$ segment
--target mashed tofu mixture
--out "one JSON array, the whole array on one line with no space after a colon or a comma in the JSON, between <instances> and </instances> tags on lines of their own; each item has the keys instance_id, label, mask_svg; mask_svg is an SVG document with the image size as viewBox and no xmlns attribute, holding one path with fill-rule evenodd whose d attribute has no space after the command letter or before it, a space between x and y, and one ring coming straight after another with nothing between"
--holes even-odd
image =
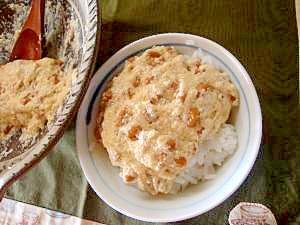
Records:
<instances>
[{"instance_id":1,"label":"mashed tofu mixture","mask_svg":"<svg viewBox=\"0 0 300 225\"><path fill-rule=\"evenodd\" d=\"M103 95L101 100L97 127L94 134L104 146L108 153L112 164L121 168L121 176L126 183L136 183L140 189L150 192L151 194L170 193L177 177L188 165L191 159L200 151L199 145L204 142L213 138L228 119L233 106L237 106L239 102L238 92L226 73L218 70L214 66L202 63L201 59L189 58L181 54L173 47L158 46L146 51L140 56L136 56L128 59L121 73L113 79L110 85Z\"/></svg>"},{"instance_id":2,"label":"mashed tofu mixture","mask_svg":"<svg viewBox=\"0 0 300 225\"><path fill-rule=\"evenodd\" d=\"M15 131L21 129L25 133L29 135L33 135L43 128L47 123L52 121L58 109L62 104L65 97L70 88L71 77L66 75L62 69L62 62L58 60L48 58L44 58L36 61L30 60L17 60L7 64L0 66L0 140L11 134Z\"/></svg>"}]
</instances>

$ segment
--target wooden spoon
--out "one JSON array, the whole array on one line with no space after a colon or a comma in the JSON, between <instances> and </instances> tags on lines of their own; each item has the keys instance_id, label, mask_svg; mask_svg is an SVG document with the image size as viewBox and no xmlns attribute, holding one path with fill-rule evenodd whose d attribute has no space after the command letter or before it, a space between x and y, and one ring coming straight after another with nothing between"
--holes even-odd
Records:
<instances>
[{"instance_id":1,"label":"wooden spoon","mask_svg":"<svg viewBox=\"0 0 300 225\"><path fill-rule=\"evenodd\" d=\"M42 55L42 36L44 24L44 18L45 0L32 0L31 4L31 8L30 12L16 41L10 56L10 61L18 59L25 59L36 60L41 59Z\"/></svg>"}]
</instances>

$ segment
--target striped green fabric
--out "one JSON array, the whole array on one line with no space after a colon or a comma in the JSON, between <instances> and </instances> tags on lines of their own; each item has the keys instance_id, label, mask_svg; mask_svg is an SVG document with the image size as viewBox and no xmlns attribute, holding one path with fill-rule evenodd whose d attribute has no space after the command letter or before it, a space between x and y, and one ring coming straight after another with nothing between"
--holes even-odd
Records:
<instances>
[{"instance_id":1,"label":"striped green fabric","mask_svg":"<svg viewBox=\"0 0 300 225\"><path fill-rule=\"evenodd\" d=\"M221 44L236 56L242 63L248 71L255 85L262 105L264 128L264 135L260 153L253 170L240 189L221 205L203 215L175 224L199 224L212 225L227 224L228 213L235 205L242 201L257 202L262 203L269 207L275 214L279 224L300 225L300 137L298 94L298 42L294 0L288 0L181 0L101 0L103 21L101 46L98 63L98 67L120 48L133 41L149 35L166 32L182 32L196 34L213 40ZM75 146L73 132L71 127L55 150L39 165L27 174L24 179L15 183L8 193L9 197L73 214L104 223L117 225L128 224L148 224L123 216L109 207L88 187L80 169L74 150ZM57 159L68 162L65 167L56 162ZM78 202L73 202L79 198Z\"/></svg>"}]
</instances>

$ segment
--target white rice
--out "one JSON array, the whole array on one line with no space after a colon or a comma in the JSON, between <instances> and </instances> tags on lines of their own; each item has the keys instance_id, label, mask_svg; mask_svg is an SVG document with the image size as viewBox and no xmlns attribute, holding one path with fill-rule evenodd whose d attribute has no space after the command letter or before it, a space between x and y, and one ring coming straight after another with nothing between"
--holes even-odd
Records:
<instances>
[{"instance_id":1,"label":"white rice","mask_svg":"<svg viewBox=\"0 0 300 225\"><path fill-rule=\"evenodd\" d=\"M175 193L184 189L190 184L196 184L200 180L204 181L205 180L214 179L216 175L216 169L222 165L225 159L229 156L233 154L237 147L238 143L238 139L236 131L233 125L229 124L224 124L220 129L216 136L209 140L199 145L198 153L190 160L186 168L176 179L171 192Z\"/></svg>"},{"instance_id":2,"label":"white rice","mask_svg":"<svg viewBox=\"0 0 300 225\"><path fill-rule=\"evenodd\" d=\"M210 55L206 53L200 48L199 48L193 52L192 56L185 56L188 58L197 59L201 59L202 63L204 64L213 65L216 69L221 70L223 70L224 69L222 64L220 62Z\"/></svg>"},{"instance_id":3,"label":"white rice","mask_svg":"<svg viewBox=\"0 0 300 225\"><path fill-rule=\"evenodd\" d=\"M197 154L189 161L187 166L177 177L174 184L171 189L170 193L174 194L175 193L182 191L191 184L196 184L201 181L210 180L216 178L217 169L222 166L224 162L228 157L234 153L237 148L238 144L238 138L237 133L235 127L231 124L223 124L216 135L209 140L203 143L199 144ZM186 59L201 59L202 63L212 65L219 70L225 70L224 66L220 62L210 55L206 53L199 47L197 50L193 52L192 56L188 55L184 55ZM131 185L137 187L137 183L131 183Z\"/></svg>"},{"instance_id":4,"label":"white rice","mask_svg":"<svg viewBox=\"0 0 300 225\"><path fill-rule=\"evenodd\" d=\"M187 166L185 170L181 172L176 179L172 189L171 193L175 193L184 189L191 184L196 184L200 181L203 181L213 179L216 177L216 171L218 167L222 166L222 165L227 157L233 154L237 147L238 143L238 139L236 131L234 126L230 124L224 124L215 136L209 140L203 143L198 146L199 150L195 156L189 161ZM201 59L202 63L212 65L220 70L224 69L221 63L211 56L203 51L200 47L197 50L193 52L192 56L186 55L187 59L191 58L194 59Z\"/></svg>"}]
</instances>

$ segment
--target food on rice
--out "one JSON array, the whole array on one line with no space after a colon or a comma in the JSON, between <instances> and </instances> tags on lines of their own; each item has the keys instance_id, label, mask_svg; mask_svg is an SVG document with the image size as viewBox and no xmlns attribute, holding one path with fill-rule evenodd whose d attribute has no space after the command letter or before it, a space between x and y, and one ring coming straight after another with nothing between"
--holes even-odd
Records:
<instances>
[{"instance_id":1,"label":"food on rice","mask_svg":"<svg viewBox=\"0 0 300 225\"><path fill-rule=\"evenodd\" d=\"M184 188L190 183L196 183L200 180L213 178L216 165L220 166L227 156L233 153L237 145L237 136L233 126L227 123L232 107L239 105L239 98L237 90L226 73L219 70L213 65L205 63L200 59L195 57L188 57L181 54L173 47L157 46L146 51L140 56L135 56L127 60L124 68L118 76L114 77L101 99L98 119L95 131L96 136L108 152L112 165L120 167L121 171L121 176L126 183L136 183L140 189L147 191L154 195L162 193L175 193Z\"/></svg>"},{"instance_id":2,"label":"food on rice","mask_svg":"<svg viewBox=\"0 0 300 225\"><path fill-rule=\"evenodd\" d=\"M62 69L63 63L59 60L44 58L40 60L17 60L0 66L0 139L3 139L12 134L18 130L22 130L22 132L33 136L48 123L52 121L57 111L62 104L71 84L71 77L64 73Z\"/></svg>"}]
</instances>

